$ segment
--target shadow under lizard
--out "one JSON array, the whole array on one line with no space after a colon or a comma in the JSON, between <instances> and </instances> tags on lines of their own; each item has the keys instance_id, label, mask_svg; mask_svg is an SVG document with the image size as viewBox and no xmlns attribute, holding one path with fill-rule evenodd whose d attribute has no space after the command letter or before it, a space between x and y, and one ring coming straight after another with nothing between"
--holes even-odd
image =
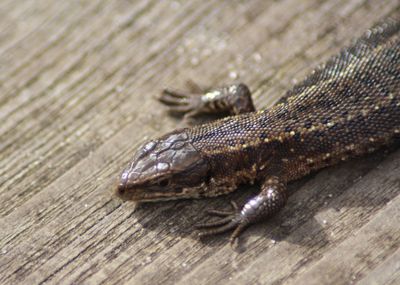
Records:
<instances>
[{"instance_id":1,"label":"shadow under lizard","mask_svg":"<svg viewBox=\"0 0 400 285\"><path fill-rule=\"evenodd\" d=\"M233 211L212 210L208 212L221 218L217 221L199 225L204 230L199 235L208 235L233 230L230 240L232 244L248 225L272 215L281 209L287 201L286 184L317 170L357 156L371 152L400 138L400 19L390 18L374 26L351 46L345 49L315 70L301 83L293 87L278 104L268 109L256 111L249 90L245 84L237 84L208 91L204 93L187 93L165 89L160 99L173 112L184 113L186 118L202 113L212 113L229 112L231 116L195 127L179 129L146 143L137 151L128 167L121 173L117 194L124 199L147 202L188 198L212 197L234 191L240 184L259 183L261 192L239 208L234 204Z\"/></svg>"}]
</instances>

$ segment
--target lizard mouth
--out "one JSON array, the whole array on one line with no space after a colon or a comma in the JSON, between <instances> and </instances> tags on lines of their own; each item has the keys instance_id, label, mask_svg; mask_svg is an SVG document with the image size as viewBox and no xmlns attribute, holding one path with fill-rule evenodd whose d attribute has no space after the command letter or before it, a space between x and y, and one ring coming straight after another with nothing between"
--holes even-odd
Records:
<instances>
[{"instance_id":1,"label":"lizard mouth","mask_svg":"<svg viewBox=\"0 0 400 285\"><path fill-rule=\"evenodd\" d=\"M137 188L133 189L126 189L126 186L124 185L120 187L121 184L119 184L117 194L122 200L129 200L139 202L153 202L173 200L189 198L194 198L193 196L189 197L186 192L175 188L173 192L148 192L148 189Z\"/></svg>"}]
</instances>

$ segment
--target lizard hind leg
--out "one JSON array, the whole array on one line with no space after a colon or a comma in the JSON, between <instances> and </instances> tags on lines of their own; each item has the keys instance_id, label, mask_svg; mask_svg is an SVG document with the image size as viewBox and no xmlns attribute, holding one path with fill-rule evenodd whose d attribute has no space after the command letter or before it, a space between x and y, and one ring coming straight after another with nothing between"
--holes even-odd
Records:
<instances>
[{"instance_id":1,"label":"lizard hind leg","mask_svg":"<svg viewBox=\"0 0 400 285\"><path fill-rule=\"evenodd\" d=\"M197 226L200 228L206 228L208 229L200 233L200 236L204 236L222 233L233 229L233 232L230 238L230 243L233 245L242 232L251 224L273 215L281 209L286 204L287 198L285 185L279 182L278 177L271 177L264 182L258 195L252 198L243 206L241 210L237 209L230 214L224 215L219 211L209 211L209 212L222 217L219 221L204 224Z\"/></svg>"},{"instance_id":2,"label":"lizard hind leg","mask_svg":"<svg viewBox=\"0 0 400 285\"><path fill-rule=\"evenodd\" d=\"M171 113L175 113L184 114L185 119L201 114L214 113L222 113L226 112L231 115L235 115L255 111L254 105L252 101L251 94L248 87L244 84L235 84L224 87L212 89L199 93L193 93L177 91L169 89L164 89L159 99L159 101L166 105Z\"/></svg>"}]
</instances>

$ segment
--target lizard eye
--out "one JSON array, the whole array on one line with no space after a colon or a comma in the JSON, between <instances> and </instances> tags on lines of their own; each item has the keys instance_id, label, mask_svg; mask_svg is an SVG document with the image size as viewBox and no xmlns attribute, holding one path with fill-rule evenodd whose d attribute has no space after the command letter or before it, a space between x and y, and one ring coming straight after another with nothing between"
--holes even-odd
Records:
<instances>
[{"instance_id":1,"label":"lizard eye","mask_svg":"<svg viewBox=\"0 0 400 285\"><path fill-rule=\"evenodd\" d=\"M157 183L160 187L164 187L168 186L170 182L169 179L163 179L157 182Z\"/></svg>"}]
</instances>

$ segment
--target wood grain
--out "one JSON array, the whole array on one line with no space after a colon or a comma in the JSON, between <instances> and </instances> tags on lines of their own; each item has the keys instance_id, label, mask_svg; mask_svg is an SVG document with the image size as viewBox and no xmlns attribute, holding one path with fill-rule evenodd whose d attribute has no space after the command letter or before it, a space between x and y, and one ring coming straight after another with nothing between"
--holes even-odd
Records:
<instances>
[{"instance_id":1,"label":"wood grain","mask_svg":"<svg viewBox=\"0 0 400 285\"><path fill-rule=\"evenodd\" d=\"M192 224L206 220L204 210L210 208L228 208L231 199L241 202L251 195L253 189L243 188L229 196L213 199L147 204L137 208L130 202L123 203L113 195L117 176L140 142L173 129L180 121L169 117L154 99L164 87L185 88L186 80L193 80L204 86L215 86L238 82L246 82L254 92L256 107L261 108L271 106L296 82L378 21L388 16L400 13L398 0L357 0L321 1L317 0L251 1L18 1L2 0L0 6L0 201L0 284L189 284L350 284L395 284L399 283L400 151L381 152L324 170L291 185L291 194L288 206L274 218L249 229L241 240L243 251L232 251L224 235L201 241L197 238Z\"/></svg>"}]
</instances>

